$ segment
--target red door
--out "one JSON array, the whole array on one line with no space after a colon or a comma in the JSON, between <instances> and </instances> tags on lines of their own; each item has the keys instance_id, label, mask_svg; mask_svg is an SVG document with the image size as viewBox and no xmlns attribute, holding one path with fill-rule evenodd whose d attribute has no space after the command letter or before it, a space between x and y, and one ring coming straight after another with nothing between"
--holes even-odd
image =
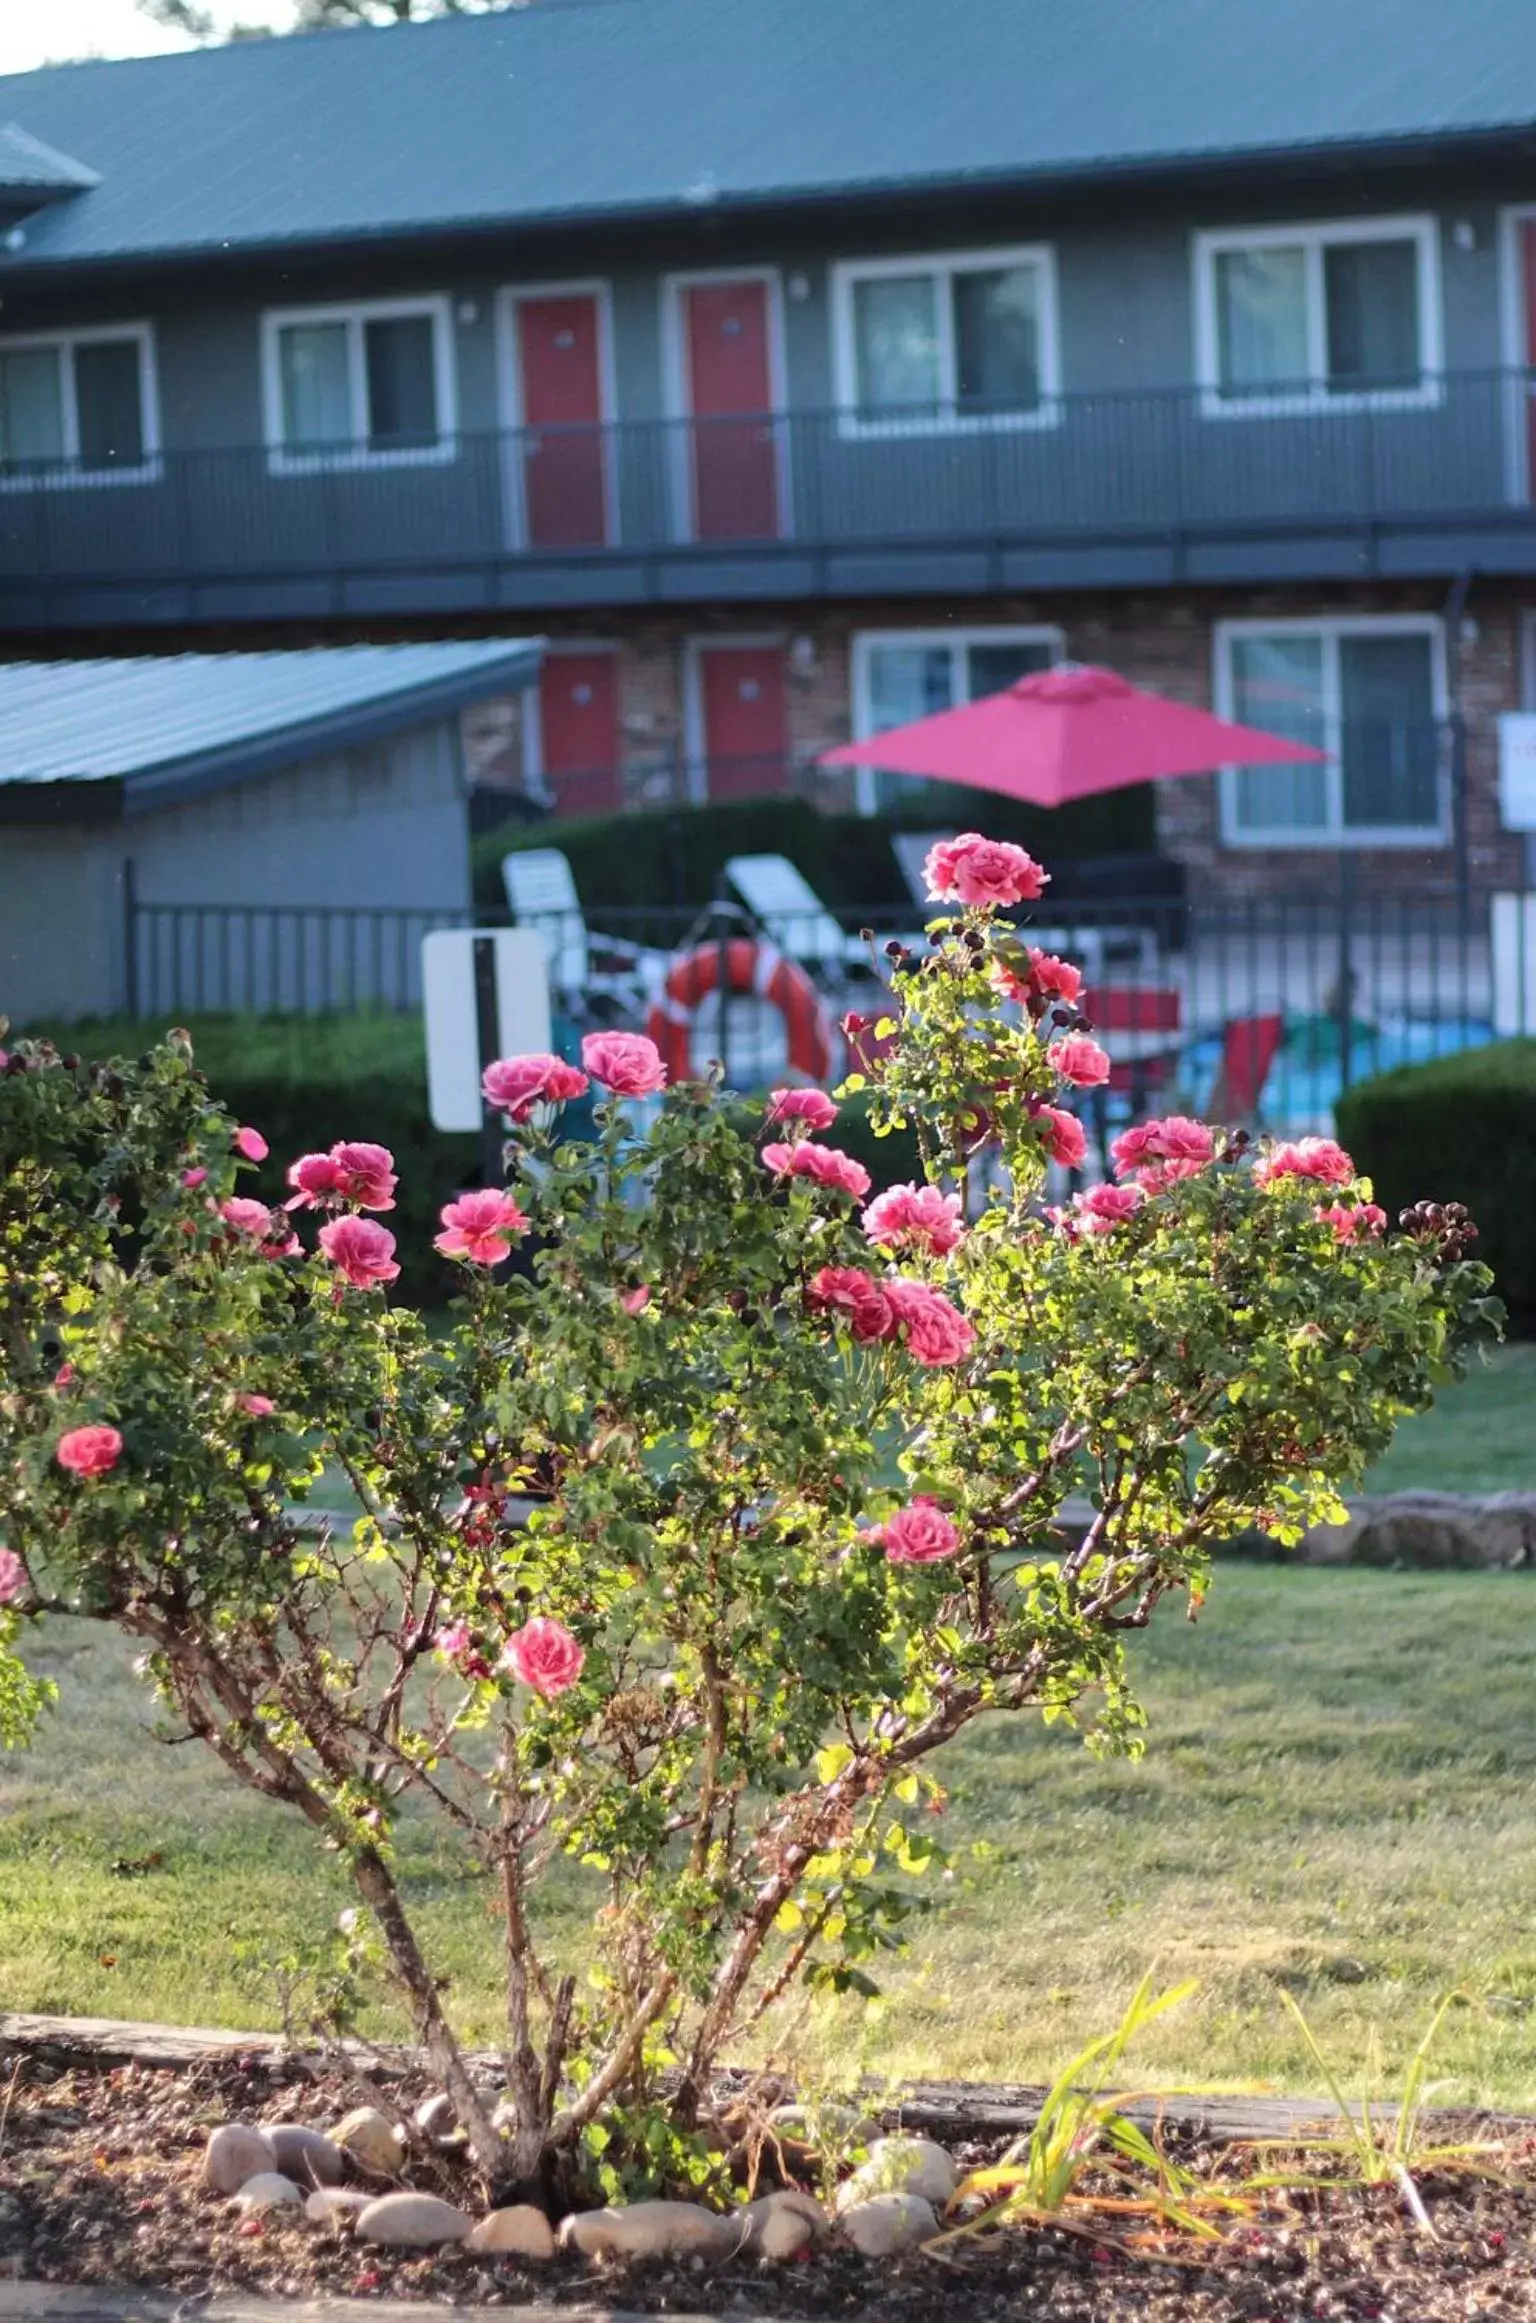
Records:
<instances>
[{"instance_id":1,"label":"red door","mask_svg":"<svg viewBox=\"0 0 1536 2323\"><path fill-rule=\"evenodd\" d=\"M609 649L548 653L540 673L539 702L542 772L557 814L571 817L616 811L621 804L616 672L617 655Z\"/></svg>"},{"instance_id":2,"label":"red door","mask_svg":"<svg viewBox=\"0 0 1536 2323\"><path fill-rule=\"evenodd\" d=\"M699 685L707 796L714 801L782 791L787 785L787 728L783 655L779 647L718 645L699 650Z\"/></svg>"},{"instance_id":3,"label":"red door","mask_svg":"<svg viewBox=\"0 0 1536 2323\"><path fill-rule=\"evenodd\" d=\"M593 294L573 293L519 300L515 310L523 435L521 441L526 537L531 547L599 547L609 538L598 300Z\"/></svg>"},{"instance_id":4,"label":"red door","mask_svg":"<svg viewBox=\"0 0 1536 2323\"><path fill-rule=\"evenodd\" d=\"M693 533L699 540L776 538L780 532L778 455L769 352L769 286L759 279L734 282L694 284L683 289L683 317L692 448L691 472Z\"/></svg>"}]
</instances>

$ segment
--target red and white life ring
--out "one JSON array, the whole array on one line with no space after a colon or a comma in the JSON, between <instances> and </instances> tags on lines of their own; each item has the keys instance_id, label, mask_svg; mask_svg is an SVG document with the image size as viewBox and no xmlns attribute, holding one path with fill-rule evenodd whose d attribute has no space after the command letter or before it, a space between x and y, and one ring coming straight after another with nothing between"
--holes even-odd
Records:
<instances>
[{"instance_id":1,"label":"red and white life ring","mask_svg":"<svg viewBox=\"0 0 1536 2323\"><path fill-rule=\"evenodd\" d=\"M724 945L728 991L740 995L754 994L778 1007L787 1022L789 1067L810 1081L824 1084L831 1074L833 1046L832 1026L817 991L805 971L771 945L738 936ZM688 1079L695 1072L691 1053L694 1018L702 1000L718 989L722 945L710 942L674 960L648 1015L646 1033L659 1049L672 1080Z\"/></svg>"}]
</instances>

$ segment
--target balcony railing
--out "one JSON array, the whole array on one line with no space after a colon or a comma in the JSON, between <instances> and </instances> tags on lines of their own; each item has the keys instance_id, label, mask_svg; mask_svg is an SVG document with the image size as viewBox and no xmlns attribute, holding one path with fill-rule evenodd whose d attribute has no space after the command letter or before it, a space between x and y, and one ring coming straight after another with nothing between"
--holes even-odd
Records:
<instances>
[{"instance_id":1,"label":"balcony railing","mask_svg":"<svg viewBox=\"0 0 1536 2323\"><path fill-rule=\"evenodd\" d=\"M838 410L461 434L423 454L359 444L297 454L272 446L166 450L122 478L57 463L0 465L0 586L14 601L31 585L199 585L216 615L221 586L288 582L344 576L392 577L399 610L412 611L433 572L475 575L486 603L530 601L514 587L498 596L498 577L591 567L595 578L679 561L718 571L721 559L941 544L1025 545L1276 537L1349 528L1493 526L1520 538L1531 514L1527 482L1534 374L1519 369L1445 373L1421 400L1318 397L1302 408L1233 404L1215 413L1199 389L1061 395L1026 426L947 425L942 414L885 414L877 430ZM857 588L857 558L839 585Z\"/></svg>"}]
</instances>

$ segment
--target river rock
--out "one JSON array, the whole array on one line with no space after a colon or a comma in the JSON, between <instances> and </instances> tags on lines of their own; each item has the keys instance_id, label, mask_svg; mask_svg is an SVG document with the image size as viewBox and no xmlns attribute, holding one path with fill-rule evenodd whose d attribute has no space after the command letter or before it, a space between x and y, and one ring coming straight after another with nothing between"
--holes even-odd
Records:
<instances>
[{"instance_id":1,"label":"river rock","mask_svg":"<svg viewBox=\"0 0 1536 2323\"><path fill-rule=\"evenodd\" d=\"M238 2208L251 2213L277 2208L298 2207L304 2202L301 2188L285 2175L269 2171L255 2174L244 2182L235 2198Z\"/></svg>"},{"instance_id":2,"label":"river rock","mask_svg":"<svg viewBox=\"0 0 1536 2323\"><path fill-rule=\"evenodd\" d=\"M835 2141L845 2145L867 2145L878 2137L878 2123L851 2106L834 2101L822 2105L786 2104L775 2109L770 2116L771 2127L781 2136L812 2146Z\"/></svg>"},{"instance_id":3,"label":"river rock","mask_svg":"<svg viewBox=\"0 0 1536 2323\"><path fill-rule=\"evenodd\" d=\"M690 2203L658 2200L570 2214L562 2223L558 2239L563 2248L573 2248L590 2259L625 2259L693 2255L709 2258L727 2258L742 2248L747 2231L743 2223Z\"/></svg>"},{"instance_id":4,"label":"river rock","mask_svg":"<svg viewBox=\"0 0 1536 2323\"><path fill-rule=\"evenodd\" d=\"M459 2209L433 2196L411 2192L399 2192L377 2197L356 2215L356 2233L361 2240L398 2248L429 2248L463 2241L471 2230L472 2221Z\"/></svg>"},{"instance_id":5,"label":"river rock","mask_svg":"<svg viewBox=\"0 0 1536 2323\"><path fill-rule=\"evenodd\" d=\"M247 2180L264 2173L273 2173L277 2166L272 2145L261 2131L247 2124L229 2123L215 2128L209 2138L204 2158L202 2175L205 2183L216 2192L227 2195L237 2193Z\"/></svg>"},{"instance_id":6,"label":"river rock","mask_svg":"<svg viewBox=\"0 0 1536 2323\"><path fill-rule=\"evenodd\" d=\"M930 2202L912 2193L895 2192L879 2194L854 2204L843 2212L839 2223L842 2236L863 2255L870 2258L885 2258L932 2238L938 2232L938 2220Z\"/></svg>"},{"instance_id":7,"label":"river rock","mask_svg":"<svg viewBox=\"0 0 1536 2323\"><path fill-rule=\"evenodd\" d=\"M838 2190L836 2206L840 2214L850 2207L886 2193L912 2194L921 2198L936 2209L943 2206L954 2192L958 2179L954 2163L947 2150L930 2139L896 2135L875 2140L866 2160Z\"/></svg>"},{"instance_id":8,"label":"river rock","mask_svg":"<svg viewBox=\"0 0 1536 2323\"><path fill-rule=\"evenodd\" d=\"M475 2253L493 2253L517 2256L528 2260L543 2261L554 2257L555 2247L554 2233L544 2212L532 2204L519 2204L493 2211L475 2225L466 2240L466 2249Z\"/></svg>"},{"instance_id":9,"label":"river rock","mask_svg":"<svg viewBox=\"0 0 1536 2323\"><path fill-rule=\"evenodd\" d=\"M452 2099L445 2093L439 2093L421 2102L412 2115L413 2125L419 2134L431 2144L440 2146L452 2139L458 2128L458 2120Z\"/></svg>"},{"instance_id":10,"label":"river rock","mask_svg":"<svg viewBox=\"0 0 1536 2323\"><path fill-rule=\"evenodd\" d=\"M397 2176L401 2168L402 2150L394 2125L380 2110L371 2106L360 2106L347 2114L336 2126L332 2134L333 2142L361 2170L374 2176Z\"/></svg>"},{"instance_id":11,"label":"river rock","mask_svg":"<svg viewBox=\"0 0 1536 2323\"><path fill-rule=\"evenodd\" d=\"M829 2221L821 2205L810 2196L793 2188L774 2192L747 2205L740 2215L746 2223L748 2247L764 2258L777 2262L798 2257L829 2231Z\"/></svg>"},{"instance_id":12,"label":"river rock","mask_svg":"<svg viewBox=\"0 0 1536 2323\"><path fill-rule=\"evenodd\" d=\"M377 2197L360 2189L328 2186L315 2189L308 2194L305 2205L306 2216L313 2222L337 2227L350 2222Z\"/></svg>"},{"instance_id":13,"label":"river rock","mask_svg":"<svg viewBox=\"0 0 1536 2323\"><path fill-rule=\"evenodd\" d=\"M272 2148L278 2170L305 2187L333 2186L339 2184L344 2174L343 2153L327 2135L306 2125L290 2123L263 2124L263 2133Z\"/></svg>"}]
</instances>

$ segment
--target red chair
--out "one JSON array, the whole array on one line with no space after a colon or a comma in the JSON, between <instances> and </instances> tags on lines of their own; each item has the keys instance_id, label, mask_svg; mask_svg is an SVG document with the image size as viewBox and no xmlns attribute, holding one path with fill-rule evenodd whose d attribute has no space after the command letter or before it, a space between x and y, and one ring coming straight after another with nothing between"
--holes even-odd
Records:
<instances>
[{"instance_id":1,"label":"red chair","mask_svg":"<svg viewBox=\"0 0 1536 2323\"><path fill-rule=\"evenodd\" d=\"M1212 1090L1210 1110L1213 1117L1245 1124L1257 1121L1264 1085L1286 1034L1283 1014L1271 1013L1229 1021L1224 1030L1222 1058Z\"/></svg>"}]
</instances>

